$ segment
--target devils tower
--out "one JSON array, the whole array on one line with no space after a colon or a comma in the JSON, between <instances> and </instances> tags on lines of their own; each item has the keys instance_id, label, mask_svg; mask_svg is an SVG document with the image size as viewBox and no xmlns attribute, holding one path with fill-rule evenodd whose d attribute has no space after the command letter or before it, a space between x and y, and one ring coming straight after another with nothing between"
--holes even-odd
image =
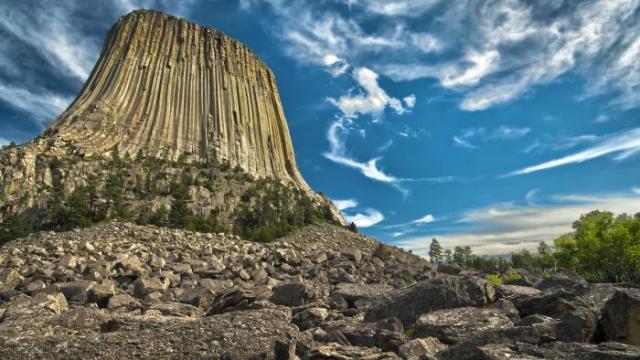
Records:
<instances>
[{"instance_id":1,"label":"devils tower","mask_svg":"<svg viewBox=\"0 0 640 360\"><path fill-rule=\"evenodd\" d=\"M283 235L295 227L319 220L344 221L328 198L312 192L298 170L274 75L263 61L243 44L216 30L156 11L139 10L122 17L108 32L97 62L76 99L49 127L42 136L17 147L9 147L0 154L0 240L42 229L63 230L114 219L203 231L234 231L250 238L268 239Z\"/></svg>"},{"instance_id":2,"label":"devils tower","mask_svg":"<svg viewBox=\"0 0 640 360\"><path fill-rule=\"evenodd\" d=\"M105 153L117 146L120 152L135 156L140 153L150 156L173 160L185 155L194 160L228 161L231 166L239 166L249 173L261 177L268 176L291 181L301 187L308 188L296 165L290 136L273 73L262 60L241 43L216 30L155 11L135 11L124 17L114 25L108 34L99 58L90 76L75 101L51 126L50 130L62 139L72 142L87 155Z\"/></svg>"}]
</instances>

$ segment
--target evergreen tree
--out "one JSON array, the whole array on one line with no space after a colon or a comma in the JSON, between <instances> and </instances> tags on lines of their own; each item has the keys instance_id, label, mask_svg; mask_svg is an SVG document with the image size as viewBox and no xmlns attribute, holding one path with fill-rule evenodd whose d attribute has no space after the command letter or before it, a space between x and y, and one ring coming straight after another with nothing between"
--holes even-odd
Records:
<instances>
[{"instance_id":1,"label":"evergreen tree","mask_svg":"<svg viewBox=\"0 0 640 360\"><path fill-rule=\"evenodd\" d=\"M442 261L443 253L443 249L442 247L436 238L433 238L430 245L429 252L430 259L432 263L437 264L441 263Z\"/></svg>"},{"instance_id":2,"label":"evergreen tree","mask_svg":"<svg viewBox=\"0 0 640 360\"><path fill-rule=\"evenodd\" d=\"M119 217L125 217L127 211L124 209L125 191L125 187L123 181L117 172L108 175L105 185L105 197L107 200L107 214L112 216Z\"/></svg>"},{"instance_id":3,"label":"evergreen tree","mask_svg":"<svg viewBox=\"0 0 640 360\"><path fill-rule=\"evenodd\" d=\"M186 228L193 215L193 213L189 205L191 198L188 189L184 184L177 182L172 182L171 187L171 194L173 198L168 218L170 226L177 228Z\"/></svg>"},{"instance_id":4,"label":"evergreen tree","mask_svg":"<svg viewBox=\"0 0 640 360\"><path fill-rule=\"evenodd\" d=\"M465 265L465 261L464 250L461 246L456 246L454 249L453 258L453 262L460 266L464 266Z\"/></svg>"},{"instance_id":5,"label":"evergreen tree","mask_svg":"<svg viewBox=\"0 0 640 360\"><path fill-rule=\"evenodd\" d=\"M471 246L465 246L463 249L463 254L464 262L465 266L469 266L472 263L473 259L473 253L471 248L469 247Z\"/></svg>"},{"instance_id":6,"label":"evergreen tree","mask_svg":"<svg viewBox=\"0 0 640 360\"><path fill-rule=\"evenodd\" d=\"M453 263L453 259L452 252L450 249L447 249L444 254L444 259L447 264L451 264Z\"/></svg>"}]
</instances>

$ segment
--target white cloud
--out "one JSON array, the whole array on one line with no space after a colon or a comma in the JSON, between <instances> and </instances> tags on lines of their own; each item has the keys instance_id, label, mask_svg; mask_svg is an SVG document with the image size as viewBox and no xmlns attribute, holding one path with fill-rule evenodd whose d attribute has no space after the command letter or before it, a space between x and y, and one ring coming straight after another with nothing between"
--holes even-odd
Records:
<instances>
[{"instance_id":1,"label":"white cloud","mask_svg":"<svg viewBox=\"0 0 640 360\"><path fill-rule=\"evenodd\" d=\"M535 202L538 194L539 193L539 189L533 189L529 191L528 191L525 197L526 201L528 205L534 205Z\"/></svg>"},{"instance_id":2,"label":"white cloud","mask_svg":"<svg viewBox=\"0 0 640 360\"><path fill-rule=\"evenodd\" d=\"M325 153L324 156L328 159L342 165L357 169L365 176L371 179L387 183L393 183L398 181L399 179L391 175L386 174L380 169L378 167L377 163L382 158L378 157L365 162L360 162L351 158L346 155L346 148L343 139L344 133L348 131L345 124L350 121L347 119L338 119L329 128L327 136L330 146L330 151Z\"/></svg>"},{"instance_id":3,"label":"white cloud","mask_svg":"<svg viewBox=\"0 0 640 360\"><path fill-rule=\"evenodd\" d=\"M367 68L356 68L353 73L353 77L358 84L364 90L364 94L354 95L344 95L337 99L329 98L328 100L340 109L345 116L349 118L354 118L362 114L370 114L376 118L384 111L386 107L391 107L396 113L401 114L406 112L400 100L390 96L378 85L378 74ZM413 101L415 104L415 96Z\"/></svg>"},{"instance_id":4,"label":"white cloud","mask_svg":"<svg viewBox=\"0 0 640 360\"><path fill-rule=\"evenodd\" d=\"M0 99L9 105L16 109L32 115L32 116L40 121L40 126L45 127L47 123L66 109L73 99L70 97L64 97L43 89L36 90L39 92L33 92L29 89L2 84L0 82Z\"/></svg>"},{"instance_id":5,"label":"white cloud","mask_svg":"<svg viewBox=\"0 0 640 360\"><path fill-rule=\"evenodd\" d=\"M640 128L634 128L634 129L608 136L605 140L587 149L564 157L521 169L510 173L504 176L513 176L527 174L575 163L580 163L603 156L618 153L614 159L619 161L624 160L640 151Z\"/></svg>"},{"instance_id":6,"label":"white cloud","mask_svg":"<svg viewBox=\"0 0 640 360\"><path fill-rule=\"evenodd\" d=\"M418 17L440 2L440 0L365 0L364 3L367 11L378 14L391 17L398 16Z\"/></svg>"},{"instance_id":7,"label":"white cloud","mask_svg":"<svg viewBox=\"0 0 640 360\"><path fill-rule=\"evenodd\" d=\"M434 216L430 214L428 214L426 215L413 221L412 220L412 224L426 224L434 222L435 220Z\"/></svg>"},{"instance_id":8,"label":"white cloud","mask_svg":"<svg viewBox=\"0 0 640 360\"><path fill-rule=\"evenodd\" d=\"M453 137L454 145L471 149L476 149L480 147L474 144L476 142L485 142L493 140L514 140L525 136L530 132L530 128L520 128L504 126L501 126L491 131L490 131L485 128L472 128L464 130L462 133Z\"/></svg>"},{"instance_id":9,"label":"white cloud","mask_svg":"<svg viewBox=\"0 0 640 360\"><path fill-rule=\"evenodd\" d=\"M501 126L496 129L492 135L492 138L499 139L508 139L508 140L521 138L529 133L531 129L529 128L517 128L505 126Z\"/></svg>"},{"instance_id":10,"label":"white cloud","mask_svg":"<svg viewBox=\"0 0 640 360\"><path fill-rule=\"evenodd\" d=\"M602 123L606 122L610 120L610 118L608 115L604 114L599 114L594 120L595 123Z\"/></svg>"},{"instance_id":11,"label":"white cloud","mask_svg":"<svg viewBox=\"0 0 640 360\"><path fill-rule=\"evenodd\" d=\"M10 141L4 138L0 137L0 147L7 145L12 141Z\"/></svg>"},{"instance_id":12,"label":"white cloud","mask_svg":"<svg viewBox=\"0 0 640 360\"><path fill-rule=\"evenodd\" d=\"M349 65L345 60L338 57L334 54L329 53L323 56L322 61L324 65L331 74L335 77L339 76L345 73L349 69Z\"/></svg>"},{"instance_id":13,"label":"white cloud","mask_svg":"<svg viewBox=\"0 0 640 360\"><path fill-rule=\"evenodd\" d=\"M640 192L597 195L575 195L557 196L550 198L550 205L540 206L529 204L525 206L519 206L511 204L497 204L484 208L471 210L463 214L459 221L469 229L463 232L442 234L432 234L401 240L395 244L407 249L411 249L420 254L425 255L431 238L436 237L447 248L452 248L456 246L471 246L476 254L504 254L525 248L533 251L540 240L550 243L558 236L570 231L572 223L582 215L594 210L612 211L617 214L624 213L633 214L639 211L640 197Z\"/></svg>"},{"instance_id":14,"label":"white cloud","mask_svg":"<svg viewBox=\"0 0 640 360\"><path fill-rule=\"evenodd\" d=\"M68 2L49 4L45 7L33 7L25 8L0 4L0 11L3 15L0 19L0 27L25 44L42 54L42 58L49 62L54 67L62 70L69 75L81 80L86 79L98 55L98 48L96 42L82 34L69 19L70 14L75 10L75 6Z\"/></svg>"},{"instance_id":15,"label":"white cloud","mask_svg":"<svg viewBox=\"0 0 640 360\"><path fill-rule=\"evenodd\" d=\"M369 68L397 80L436 79L441 86L461 94L459 105L463 110L476 111L512 101L526 95L532 88L552 82L569 73L581 74L586 80L584 97L608 93L615 95L611 104L622 109L640 106L640 0L569 2L540 1L534 2L511 1L365 0L348 2L349 11L341 11L323 2L268 0L273 29L285 42L288 54L302 63L319 65L331 72L343 73L348 66ZM431 12L416 26L414 17L424 15L427 11ZM324 60L329 55L342 61L328 64ZM340 64L337 69L332 68L333 64Z\"/></svg>"},{"instance_id":16,"label":"white cloud","mask_svg":"<svg viewBox=\"0 0 640 360\"><path fill-rule=\"evenodd\" d=\"M455 145L466 148L471 149L476 149L479 147L477 146L472 144L466 140L467 139L459 136L454 136L453 139Z\"/></svg>"},{"instance_id":17,"label":"white cloud","mask_svg":"<svg viewBox=\"0 0 640 360\"><path fill-rule=\"evenodd\" d=\"M381 158L375 158L363 163L354 160L346 157L329 153L325 153L325 157L337 163L360 170L363 175L371 179L387 183L392 183L398 181L396 177L386 174L378 168L377 163Z\"/></svg>"},{"instance_id":18,"label":"white cloud","mask_svg":"<svg viewBox=\"0 0 640 360\"><path fill-rule=\"evenodd\" d=\"M365 228L370 227L379 223L384 220L384 215L380 212L378 210L369 208L370 209L366 209L361 213L357 213L353 215L345 214L345 219L349 222L354 222L357 226L361 228Z\"/></svg>"},{"instance_id":19,"label":"white cloud","mask_svg":"<svg viewBox=\"0 0 640 360\"><path fill-rule=\"evenodd\" d=\"M343 200L331 200L340 211L348 209L357 207L358 206L358 202L356 200L352 199L347 199Z\"/></svg>"},{"instance_id":20,"label":"white cloud","mask_svg":"<svg viewBox=\"0 0 640 360\"><path fill-rule=\"evenodd\" d=\"M416 98L414 94L411 94L411 95L404 97L403 100L407 108L412 108L415 106L416 102Z\"/></svg>"}]
</instances>

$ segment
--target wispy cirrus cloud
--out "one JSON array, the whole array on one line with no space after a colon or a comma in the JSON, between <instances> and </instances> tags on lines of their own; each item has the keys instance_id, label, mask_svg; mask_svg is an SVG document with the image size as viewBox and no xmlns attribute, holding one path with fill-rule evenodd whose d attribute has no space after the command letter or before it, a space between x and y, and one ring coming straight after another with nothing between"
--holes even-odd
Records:
<instances>
[{"instance_id":1,"label":"wispy cirrus cloud","mask_svg":"<svg viewBox=\"0 0 640 360\"><path fill-rule=\"evenodd\" d=\"M626 131L610 135L605 138L591 147L573 154L539 164L523 168L504 175L507 177L527 174L550 169L571 164L580 163L611 154L617 154L613 159L619 161L624 160L640 152L640 128L636 128Z\"/></svg>"},{"instance_id":2,"label":"wispy cirrus cloud","mask_svg":"<svg viewBox=\"0 0 640 360\"><path fill-rule=\"evenodd\" d=\"M485 142L493 140L514 140L525 136L532 130L526 126L521 128L505 126L501 126L492 130L484 128L473 128L467 129L452 138L454 145L474 150L480 147L475 142Z\"/></svg>"},{"instance_id":3,"label":"wispy cirrus cloud","mask_svg":"<svg viewBox=\"0 0 640 360\"><path fill-rule=\"evenodd\" d=\"M0 98L9 105L16 109L33 115L38 121L39 127L45 128L49 120L53 119L63 111L71 102L73 98L69 96L65 96L50 92L45 89L31 90L21 87L17 87L9 85L0 84Z\"/></svg>"},{"instance_id":4,"label":"wispy cirrus cloud","mask_svg":"<svg viewBox=\"0 0 640 360\"><path fill-rule=\"evenodd\" d=\"M30 0L17 2L0 2L0 86L0 100L17 110L28 115L24 121L34 122L39 127L45 126L67 107L72 100L76 90L88 76L98 56L105 32L118 17L130 11L141 8L151 8L168 11L178 15L186 15L195 1L141 0L116 0L108 2L57 1Z\"/></svg>"},{"instance_id":5,"label":"wispy cirrus cloud","mask_svg":"<svg viewBox=\"0 0 640 360\"><path fill-rule=\"evenodd\" d=\"M478 111L519 99L539 86L550 83L569 73L581 75L586 81L583 98L605 94L613 94L612 107L629 109L640 105L640 55L640 3L636 0L568 2L540 1L536 2L472 0L450 2L422 0L416 1L344 1L345 9L325 6L324 2L308 1L292 2L280 0L268 0L269 10L276 15L274 27L287 42L289 54L303 63L325 66L323 60L328 54L339 60L340 68L346 63L356 67L367 67L399 81L411 81L426 78L436 79L441 87L460 93L459 107L465 111ZM422 16L421 27L412 23L416 16ZM433 54L446 54L440 58Z\"/></svg>"}]
</instances>

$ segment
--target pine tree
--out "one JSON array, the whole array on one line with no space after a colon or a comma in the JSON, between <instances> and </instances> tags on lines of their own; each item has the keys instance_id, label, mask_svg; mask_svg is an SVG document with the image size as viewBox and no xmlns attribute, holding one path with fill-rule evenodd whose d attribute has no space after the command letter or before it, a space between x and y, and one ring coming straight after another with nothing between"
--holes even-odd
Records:
<instances>
[{"instance_id":1,"label":"pine tree","mask_svg":"<svg viewBox=\"0 0 640 360\"><path fill-rule=\"evenodd\" d=\"M454 249L453 258L453 262L460 266L465 266L464 249L460 246L456 246Z\"/></svg>"},{"instance_id":2,"label":"pine tree","mask_svg":"<svg viewBox=\"0 0 640 360\"><path fill-rule=\"evenodd\" d=\"M453 259L452 252L450 249L447 249L444 254L444 258L446 263L448 264L452 264L453 263Z\"/></svg>"},{"instance_id":3,"label":"pine tree","mask_svg":"<svg viewBox=\"0 0 640 360\"><path fill-rule=\"evenodd\" d=\"M188 189L184 184L177 182L173 182L171 185L171 192L173 199L168 219L170 226L177 228L186 228L190 220L193 216L193 213L191 209L188 205L191 199Z\"/></svg>"},{"instance_id":4,"label":"pine tree","mask_svg":"<svg viewBox=\"0 0 640 360\"><path fill-rule=\"evenodd\" d=\"M431 262L435 264L438 264L442 262L443 252L442 246L440 244L437 239L433 238L429 249L429 254Z\"/></svg>"},{"instance_id":5,"label":"pine tree","mask_svg":"<svg viewBox=\"0 0 640 360\"><path fill-rule=\"evenodd\" d=\"M466 246L463 248L463 252L464 262L465 266L468 266L472 264L473 260L473 253L471 248L469 247L471 246Z\"/></svg>"}]
</instances>

